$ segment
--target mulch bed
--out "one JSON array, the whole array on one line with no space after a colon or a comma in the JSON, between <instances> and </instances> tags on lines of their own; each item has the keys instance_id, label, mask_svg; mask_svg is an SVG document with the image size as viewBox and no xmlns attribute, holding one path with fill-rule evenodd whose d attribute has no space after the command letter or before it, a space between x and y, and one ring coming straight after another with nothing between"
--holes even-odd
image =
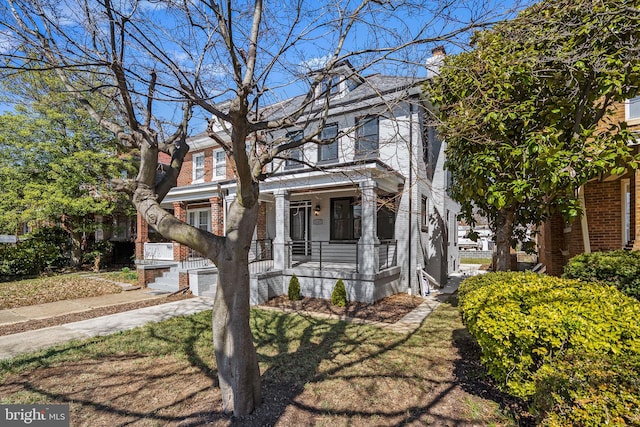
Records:
<instances>
[{"instance_id":1,"label":"mulch bed","mask_svg":"<svg viewBox=\"0 0 640 427\"><path fill-rule=\"evenodd\" d=\"M418 306L424 301L421 297L409 295L405 293L399 293L380 300L375 303L371 304L356 302L348 302L345 307L341 307L333 306L330 300L317 298L305 297L297 301L291 301L284 295L278 296L269 300L263 305L273 307L284 308L297 311L316 312L363 319L371 321L390 323L395 323Z\"/></svg>"}]
</instances>

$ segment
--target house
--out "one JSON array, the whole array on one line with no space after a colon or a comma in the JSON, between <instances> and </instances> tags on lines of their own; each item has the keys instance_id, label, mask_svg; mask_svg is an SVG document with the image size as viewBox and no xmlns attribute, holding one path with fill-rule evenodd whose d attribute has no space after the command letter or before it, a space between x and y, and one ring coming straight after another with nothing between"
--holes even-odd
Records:
<instances>
[{"instance_id":1,"label":"house","mask_svg":"<svg viewBox=\"0 0 640 427\"><path fill-rule=\"evenodd\" d=\"M259 218L250 255L251 298L253 305L275 295L286 294L290 278L295 274L299 279L303 295L329 298L337 279L343 279L351 300L372 302L397 292L421 293L427 289L421 277L429 277L431 284L444 285L449 274L457 269L457 206L446 194L447 176L444 170L444 145L430 124L430 107L421 93L421 80L382 75L358 76L348 62L343 62L318 90L326 90L332 98L327 118L318 136L321 140L334 142L320 145L311 143L289 151L284 159L278 159L268 166L261 186ZM222 149L204 134L189 139L190 148L176 186L164 199L163 206L192 225L223 235L226 208L235 197L236 185ZM171 290L188 285L195 294L213 294L217 270L187 248L175 243L161 241L138 215L136 249L141 281L150 282L149 286ZM323 97L319 100L295 126L259 136L268 140L278 138L294 139L319 126L315 114L324 108ZM263 108L261 116L273 118L286 114L300 102L299 97ZM220 125L219 137L228 138Z\"/></svg>"},{"instance_id":2,"label":"house","mask_svg":"<svg viewBox=\"0 0 640 427\"><path fill-rule=\"evenodd\" d=\"M624 174L603 176L591 181L581 188L579 194L584 210L583 215L572 223L565 223L560 215L554 216L541 227L539 238L539 261L545 265L547 273L555 275L562 274L564 266L571 257L583 253L624 249L631 250L640 250L640 170L627 169ZM637 97L615 106L614 119L621 122L626 121L630 129L638 132L638 139L630 142L638 154L640 139L640 97Z\"/></svg>"}]
</instances>

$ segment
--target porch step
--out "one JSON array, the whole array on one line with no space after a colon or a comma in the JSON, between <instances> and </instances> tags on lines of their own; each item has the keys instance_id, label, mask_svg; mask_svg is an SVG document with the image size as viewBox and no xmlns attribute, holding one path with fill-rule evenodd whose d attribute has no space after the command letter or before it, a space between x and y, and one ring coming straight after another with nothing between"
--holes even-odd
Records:
<instances>
[{"instance_id":1,"label":"porch step","mask_svg":"<svg viewBox=\"0 0 640 427\"><path fill-rule=\"evenodd\" d=\"M156 278L154 282L148 284L147 287L151 289L170 293L175 292L179 290L179 274L176 267L171 267L170 271L164 272L162 276Z\"/></svg>"}]
</instances>

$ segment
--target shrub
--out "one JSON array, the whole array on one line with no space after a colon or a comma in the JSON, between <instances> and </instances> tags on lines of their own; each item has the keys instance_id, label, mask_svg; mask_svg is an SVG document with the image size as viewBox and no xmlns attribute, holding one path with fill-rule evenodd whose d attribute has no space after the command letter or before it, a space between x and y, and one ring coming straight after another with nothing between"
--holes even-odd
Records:
<instances>
[{"instance_id":1,"label":"shrub","mask_svg":"<svg viewBox=\"0 0 640 427\"><path fill-rule=\"evenodd\" d=\"M294 274L291 278L289 283L288 292L288 299L292 301L297 301L301 299L302 298L301 293L301 291L299 281L296 275Z\"/></svg>"},{"instance_id":2,"label":"shrub","mask_svg":"<svg viewBox=\"0 0 640 427\"><path fill-rule=\"evenodd\" d=\"M93 271L99 271L103 267L111 262L112 255L113 251L113 243L107 240L101 240L103 241L94 242L91 247L91 250L87 252L83 255L83 262L88 263L93 265Z\"/></svg>"},{"instance_id":3,"label":"shrub","mask_svg":"<svg viewBox=\"0 0 640 427\"><path fill-rule=\"evenodd\" d=\"M68 239L65 233L58 227L43 227L36 230L15 245L0 245L0 279L7 280L19 277L39 275L43 272L62 268L68 265L68 260L64 253L68 245Z\"/></svg>"},{"instance_id":4,"label":"shrub","mask_svg":"<svg viewBox=\"0 0 640 427\"><path fill-rule=\"evenodd\" d=\"M561 356L570 349L591 354L640 354L640 303L624 295L615 288L573 280L563 279L528 272L524 273L491 273L466 279L461 285L459 305L465 325L478 342L482 350L481 359L491 376L495 378L503 389L518 397L527 398L535 393L534 373L543 365Z\"/></svg>"},{"instance_id":5,"label":"shrub","mask_svg":"<svg viewBox=\"0 0 640 427\"><path fill-rule=\"evenodd\" d=\"M347 302L347 298L346 289L343 280L339 278L332 292L331 301L332 305L341 307L345 307Z\"/></svg>"},{"instance_id":6,"label":"shrub","mask_svg":"<svg viewBox=\"0 0 640 427\"><path fill-rule=\"evenodd\" d=\"M597 427L605 425L640 425L640 357L636 355L621 355L607 356L572 353L541 368L536 374L536 392L533 397L532 411L537 415L541 425L552 426L590 426Z\"/></svg>"},{"instance_id":7,"label":"shrub","mask_svg":"<svg viewBox=\"0 0 640 427\"><path fill-rule=\"evenodd\" d=\"M627 295L640 300L640 252L636 251L631 251L617 250L619 251L601 252L596 252L588 254L581 254L571 259L564 269L563 277L579 279L584 281L597 282L614 286Z\"/></svg>"}]
</instances>

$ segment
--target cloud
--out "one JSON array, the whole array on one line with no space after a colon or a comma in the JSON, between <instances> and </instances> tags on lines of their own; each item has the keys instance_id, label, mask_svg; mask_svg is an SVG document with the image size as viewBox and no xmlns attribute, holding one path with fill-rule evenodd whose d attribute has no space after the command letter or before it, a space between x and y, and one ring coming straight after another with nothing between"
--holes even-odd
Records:
<instances>
[{"instance_id":1,"label":"cloud","mask_svg":"<svg viewBox=\"0 0 640 427\"><path fill-rule=\"evenodd\" d=\"M7 30L2 30L0 33L0 54L4 54L8 53L12 50L17 46L17 42L14 37L13 33Z\"/></svg>"},{"instance_id":2,"label":"cloud","mask_svg":"<svg viewBox=\"0 0 640 427\"><path fill-rule=\"evenodd\" d=\"M302 61L300 64L301 67L306 68L310 70L317 70L325 66L328 61L330 60L331 56L329 55L324 55L324 56L312 58L308 60Z\"/></svg>"}]
</instances>

